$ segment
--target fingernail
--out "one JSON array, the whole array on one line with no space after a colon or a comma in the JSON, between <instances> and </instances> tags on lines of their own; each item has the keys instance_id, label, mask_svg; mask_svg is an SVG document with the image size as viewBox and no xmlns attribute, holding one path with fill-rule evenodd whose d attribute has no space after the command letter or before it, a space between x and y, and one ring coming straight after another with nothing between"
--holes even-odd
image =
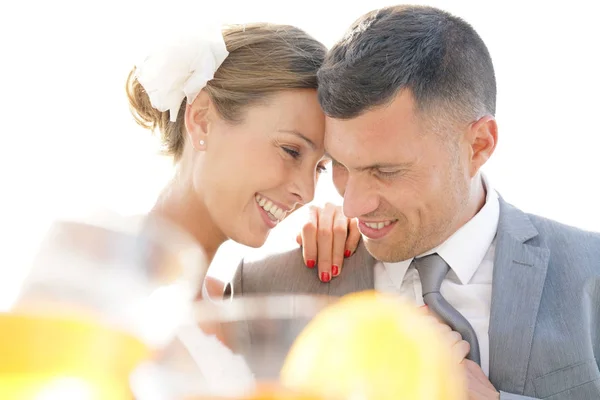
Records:
<instances>
[{"instance_id":1,"label":"fingernail","mask_svg":"<svg viewBox=\"0 0 600 400\"><path fill-rule=\"evenodd\" d=\"M316 264L316 261L314 260L307 260L306 264L308 268L314 268Z\"/></svg>"},{"instance_id":2,"label":"fingernail","mask_svg":"<svg viewBox=\"0 0 600 400\"><path fill-rule=\"evenodd\" d=\"M345 258L347 258L351 255L351 251L349 250L345 250L344 255Z\"/></svg>"},{"instance_id":3,"label":"fingernail","mask_svg":"<svg viewBox=\"0 0 600 400\"><path fill-rule=\"evenodd\" d=\"M339 267L336 265L332 265L332 276L337 276L339 273Z\"/></svg>"},{"instance_id":4,"label":"fingernail","mask_svg":"<svg viewBox=\"0 0 600 400\"><path fill-rule=\"evenodd\" d=\"M324 282L329 282L330 278L330 274L327 272L322 272L321 275L321 280Z\"/></svg>"}]
</instances>

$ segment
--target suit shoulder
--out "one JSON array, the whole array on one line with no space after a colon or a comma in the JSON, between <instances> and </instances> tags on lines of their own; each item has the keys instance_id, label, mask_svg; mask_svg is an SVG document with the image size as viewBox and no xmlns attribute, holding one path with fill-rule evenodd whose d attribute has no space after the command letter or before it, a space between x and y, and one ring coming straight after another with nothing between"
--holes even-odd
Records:
<instances>
[{"instance_id":1,"label":"suit shoulder","mask_svg":"<svg viewBox=\"0 0 600 400\"><path fill-rule=\"evenodd\" d=\"M594 244L600 248L600 233L579 228L572 226L553 220L533 214L527 214L529 218L540 234L545 237L554 241L558 240L562 242L571 242L574 244L582 244L587 245Z\"/></svg>"},{"instance_id":2,"label":"suit shoulder","mask_svg":"<svg viewBox=\"0 0 600 400\"><path fill-rule=\"evenodd\" d=\"M550 249L551 257L560 262L561 265L579 266L583 271L587 271L593 275L600 276L600 233L582 229L539 216L528 214L529 218L539 233L539 239Z\"/></svg>"},{"instance_id":3,"label":"suit shoulder","mask_svg":"<svg viewBox=\"0 0 600 400\"><path fill-rule=\"evenodd\" d=\"M234 280L234 292L247 294L254 293L286 293L292 291L296 288L302 289L310 287L319 282L315 271L306 267L304 263L301 248L266 255L261 258L251 257L246 258L239 264Z\"/></svg>"},{"instance_id":4,"label":"suit shoulder","mask_svg":"<svg viewBox=\"0 0 600 400\"><path fill-rule=\"evenodd\" d=\"M290 264L303 264L302 249L298 247L293 249L274 253L270 253L266 255L254 256L248 256L243 259L243 263L246 269L250 271L258 271L271 269L283 264L287 265Z\"/></svg>"}]
</instances>

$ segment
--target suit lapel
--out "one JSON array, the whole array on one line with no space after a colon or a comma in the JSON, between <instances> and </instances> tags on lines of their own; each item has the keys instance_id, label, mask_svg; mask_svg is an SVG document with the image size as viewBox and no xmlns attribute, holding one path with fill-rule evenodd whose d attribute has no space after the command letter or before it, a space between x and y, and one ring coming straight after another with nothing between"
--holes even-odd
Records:
<instances>
[{"instance_id":1,"label":"suit lapel","mask_svg":"<svg viewBox=\"0 0 600 400\"><path fill-rule=\"evenodd\" d=\"M523 394L524 390L534 331L548 265L549 249L538 244L539 240L531 240L537 237L538 233L526 214L510 205L500 198L500 217L497 236L492 289L492 296L489 331L490 363L489 377L496 389L517 394Z\"/></svg>"},{"instance_id":2,"label":"suit lapel","mask_svg":"<svg viewBox=\"0 0 600 400\"><path fill-rule=\"evenodd\" d=\"M329 288L329 294L335 296L342 296L348 293L366 290L374 290L374 273L375 259L370 255L361 241L354 255L347 259L345 259L340 277L333 280L328 284Z\"/></svg>"}]
</instances>

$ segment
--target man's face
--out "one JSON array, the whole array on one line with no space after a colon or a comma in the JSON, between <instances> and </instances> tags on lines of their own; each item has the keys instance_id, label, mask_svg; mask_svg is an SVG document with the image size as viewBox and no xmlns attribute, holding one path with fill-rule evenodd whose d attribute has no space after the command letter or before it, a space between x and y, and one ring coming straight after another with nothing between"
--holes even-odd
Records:
<instances>
[{"instance_id":1,"label":"man's face","mask_svg":"<svg viewBox=\"0 0 600 400\"><path fill-rule=\"evenodd\" d=\"M344 120L327 118L325 143L326 149L333 159L333 181L338 191L344 198L343 204L345 216L359 218L359 227L367 249L378 260L392 262L402 261L418 255L442 243L463 223L470 195L470 186L473 170L471 163L472 149L469 140L463 140L464 132L458 132L456 127L449 123L447 128L450 133L446 135L432 132L424 116L416 112L413 97L408 89L399 93L392 103L370 110L355 118Z\"/></svg>"}]
</instances>

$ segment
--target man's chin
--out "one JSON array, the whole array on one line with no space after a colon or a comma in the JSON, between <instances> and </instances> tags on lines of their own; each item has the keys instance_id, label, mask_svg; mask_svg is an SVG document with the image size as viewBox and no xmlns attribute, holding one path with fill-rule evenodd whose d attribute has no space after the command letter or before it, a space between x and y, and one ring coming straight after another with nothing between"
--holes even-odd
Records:
<instances>
[{"instance_id":1,"label":"man's chin","mask_svg":"<svg viewBox=\"0 0 600 400\"><path fill-rule=\"evenodd\" d=\"M411 257L403 258L403 252L391 243L387 243L383 241L378 240L378 241L371 240L363 236L363 241L368 252L377 260L383 262L400 262Z\"/></svg>"},{"instance_id":2,"label":"man's chin","mask_svg":"<svg viewBox=\"0 0 600 400\"><path fill-rule=\"evenodd\" d=\"M398 240L388 240L384 241L380 240L372 240L363 236L363 241L367 250L376 260L384 262L398 262L408 260L414 256L412 253L411 249L401 247Z\"/></svg>"}]
</instances>

